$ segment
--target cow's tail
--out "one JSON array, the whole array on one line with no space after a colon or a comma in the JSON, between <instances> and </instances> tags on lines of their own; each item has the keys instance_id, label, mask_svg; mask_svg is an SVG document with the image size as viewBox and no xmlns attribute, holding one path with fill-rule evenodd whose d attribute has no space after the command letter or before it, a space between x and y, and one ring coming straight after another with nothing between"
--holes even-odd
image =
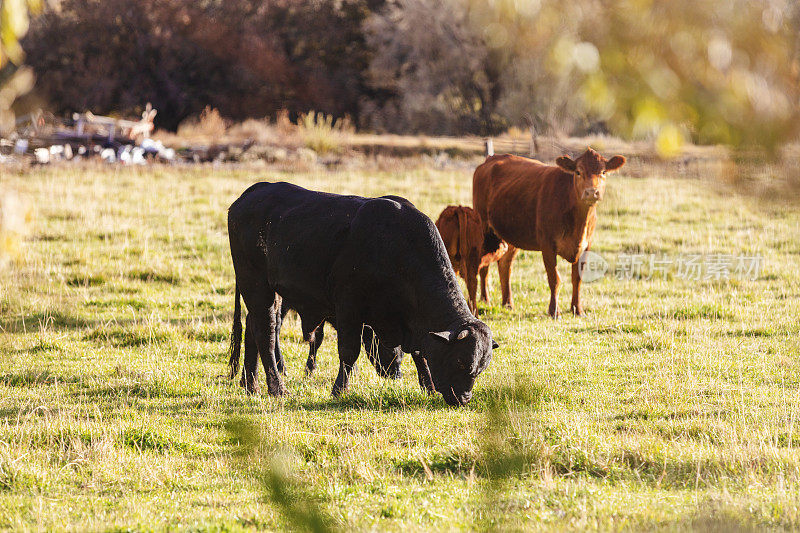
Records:
<instances>
[{"instance_id":1,"label":"cow's tail","mask_svg":"<svg viewBox=\"0 0 800 533\"><path fill-rule=\"evenodd\" d=\"M237 281L235 288L235 298L233 322L231 337L229 366L231 379L235 378L238 373L240 366L240 355L242 336L241 311L240 293Z\"/></svg>"},{"instance_id":2,"label":"cow's tail","mask_svg":"<svg viewBox=\"0 0 800 533\"><path fill-rule=\"evenodd\" d=\"M469 255L469 244L467 238L468 233L467 230L467 224L468 222L466 210L460 206L457 210L458 223L459 227L459 234L458 253L461 259L462 266L461 270L463 275L466 276L467 271L466 267Z\"/></svg>"},{"instance_id":3,"label":"cow's tail","mask_svg":"<svg viewBox=\"0 0 800 533\"><path fill-rule=\"evenodd\" d=\"M502 241L499 237L490 226L487 225L485 228L482 250L482 255L495 254L501 246Z\"/></svg>"},{"instance_id":4,"label":"cow's tail","mask_svg":"<svg viewBox=\"0 0 800 533\"><path fill-rule=\"evenodd\" d=\"M487 225L485 230L482 248L481 259L479 269L483 268L494 262L498 261L506 252L508 248L508 246L494 231L491 227Z\"/></svg>"}]
</instances>

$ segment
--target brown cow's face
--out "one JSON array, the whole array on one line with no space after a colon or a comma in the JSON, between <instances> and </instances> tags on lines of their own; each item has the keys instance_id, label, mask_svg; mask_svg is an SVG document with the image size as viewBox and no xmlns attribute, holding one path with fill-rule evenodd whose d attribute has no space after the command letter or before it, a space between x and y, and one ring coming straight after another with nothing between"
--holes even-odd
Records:
<instances>
[{"instance_id":1,"label":"brown cow's face","mask_svg":"<svg viewBox=\"0 0 800 533\"><path fill-rule=\"evenodd\" d=\"M594 205L602 199L604 194L607 174L620 168L625 162L625 158L621 156L615 156L608 160L590 148L577 159L573 160L566 156L559 157L556 162L562 170L572 173L574 190L576 199L588 206Z\"/></svg>"}]
</instances>

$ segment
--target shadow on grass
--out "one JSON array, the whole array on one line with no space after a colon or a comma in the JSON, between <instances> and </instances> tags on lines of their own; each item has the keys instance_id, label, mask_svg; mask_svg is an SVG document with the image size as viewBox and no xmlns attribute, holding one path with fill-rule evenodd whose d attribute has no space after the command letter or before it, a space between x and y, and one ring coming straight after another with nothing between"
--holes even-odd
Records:
<instances>
[{"instance_id":1,"label":"shadow on grass","mask_svg":"<svg viewBox=\"0 0 800 533\"><path fill-rule=\"evenodd\" d=\"M34 387L43 385L66 384L73 384L83 382L83 377L77 376L64 376L55 374L48 370L41 370L32 369L14 373L8 373L0 375L0 384L10 387Z\"/></svg>"},{"instance_id":2,"label":"shadow on grass","mask_svg":"<svg viewBox=\"0 0 800 533\"><path fill-rule=\"evenodd\" d=\"M83 336L83 340L88 341L93 341L109 345L120 348L125 347L136 347L154 345L160 345L177 339L171 330L158 327L145 327L138 325L137 326L129 327L120 326L95 328Z\"/></svg>"},{"instance_id":3,"label":"shadow on grass","mask_svg":"<svg viewBox=\"0 0 800 533\"><path fill-rule=\"evenodd\" d=\"M641 325L631 324L616 324L618 325L602 326L578 327L571 328L572 332L581 333L613 334L640 334L644 333L644 329Z\"/></svg>"},{"instance_id":4,"label":"shadow on grass","mask_svg":"<svg viewBox=\"0 0 800 533\"><path fill-rule=\"evenodd\" d=\"M394 461L394 465L402 475L420 477L429 477L433 475L448 475L465 477L475 473L476 468L483 469L479 462L479 458L474 451L462 450L450 450L442 453L435 454L428 459L418 458L405 458Z\"/></svg>"},{"instance_id":5,"label":"shadow on grass","mask_svg":"<svg viewBox=\"0 0 800 533\"><path fill-rule=\"evenodd\" d=\"M166 383L153 382L155 383L135 383L129 384L123 383L117 384L75 392L74 395L84 395L88 393L95 398L109 397L110 398L133 397L147 399L162 398L166 399L181 398L191 398L200 396L200 390L193 388L182 388Z\"/></svg>"},{"instance_id":6,"label":"shadow on grass","mask_svg":"<svg viewBox=\"0 0 800 533\"><path fill-rule=\"evenodd\" d=\"M182 452L194 451L194 447L190 444L167 436L148 428L129 428L123 432L119 437L119 442L124 445L140 452L145 450L149 450L160 453L172 450Z\"/></svg>"},{"instance_id":7,"label":"shadow on grass","mask_svg":"<svg viewBox=\"0 0 800 533\"><path fill-rule=\"evenodd\" d=\"M140 281L148 283L161 283L175 285L179 285L182 281L179 274L171 272L161 272L151 269L145 270L136 270L126 273L125 276L129 279L135 281Z\"/></svg>"},{"instance_id":8,"label":"shadow on grass","mask_svg":"<svg viewBox=\"0 0 800 533\"><path fill-rule=\"evenodd\" d=\"M47 312L38 312L23 316L7 317L0 319L0 330L11 333L25 332L45 328L51 328L71 330L89 327L93 323L80 317L58 311L49 311Z\"/></svg>"},{"instance_id":9,"label":"shadow on grass","mask_svg":"<svg viewBox=\"0 0 800 533\"><path fill-rule=\"evenodd\" d=\"M298 394L289 393L285 398L284 409L314 411L346 411L355 410L388 411L420 410L431 411L455 410L478 411L513 406L524 406L537 409L548 403L557 403L561 405L571 405L574 401L567 392L558 390L547 384L517 378L513 386L479 387L474 390L473 399L464 407L454 407L447 405L439 393L428 394L409 380L404 386L386 386L353 390L337 397L332 396L311 398L305 398ZM213 381L220 386L229 383L234 397L241 397L243 401L250 397L238 384L238 379L231 380L226 376L219 376ZM264 386L258 394L266 397L267 393Z\"/></svg>"},{"instance_id":10,"label":"shadow on grass","mask_svg":"<svg viewBox=\"0 0 800 533\"><path fill-rule=\"evenodd\" d=\"M721 335L737 338L770 338L779 335L779 331L768 327L764 328L745 328L727 331ZM786 334L790 334L790 331L785 331Z\"/></svg>"},{"instance_id":11,"label":"shadow on grass","mask_svg":"<svg viewBox=\"0 0 800 533\"><path fill-rule=\"evenodd\" d=\"M698 417L706 417L727 418L729 413L720 409L702 412L697 410L684 410L672 412L661 412L641 410L615 415L610 419L615 421L638 420L669 420L692 419Z\"/></svg>"},{"instance_id":12,"label":"shadow on grass","mask_svg":"<svg viewBox=\"0 0 800 533\"><path fill-rule=\"evenodd\" d=\"M687 320L694 320L705 319L714 321L717 320L732 320L735 316L727 309L719 304L691 304L684 307L647 314L640 318L647 320L665 320L669 319L682 321Z\"/></svg>"},{"instance_id":13,"label":"shadow on grass","mask_svg":"<svg viewBox=\"0 0 800 533\"><path fill-rule=\"evenodd\" d=\"M425 410L433 411L449 408L438 394L428 396L425 392L406 388L400 389L379 388L371 391L350 392L338 397L330 397L323 399L311 400L289 401L286 407L312 411L336 411L365 410L382 411Z\"/></svg>"},{"instance_id":14,"label":"shadow on grass","mask_svg":"<svg viewBox=\"0 0 800 533\"><path fill-rule=\"evenodd\" d=\"M144 326L141 321L129 318L95 319L89 319L56 310L21 315L0 317L0 330L9 333L16 333L37 331L44 328L59 330L78 330L94 328L96 330L87 334L86 340L94 340L103 339L103 331L109 331L109 337L124 337L126 330ZM231 313L226 310L203 316L203 322L210 324L221 322L227 323L231 318ZM205 332L197 334L190 332L175 332L183 333L190 338L194 335L200 336L199 340L215 341L220 340L227 340L229 333L224 334L213 332ZM170 326L195 326L199 323L196 317L164 320L162 324Z\"/></svg>"}]
</instances>

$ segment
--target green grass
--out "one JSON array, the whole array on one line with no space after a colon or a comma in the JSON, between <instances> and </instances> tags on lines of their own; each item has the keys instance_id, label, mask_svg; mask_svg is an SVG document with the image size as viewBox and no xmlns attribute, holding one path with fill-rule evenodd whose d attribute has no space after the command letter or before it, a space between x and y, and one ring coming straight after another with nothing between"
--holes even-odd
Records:
<instances>
[{"instance_id":1,"label":"green grass","mask_svg":"<svg viewBox=\"0 0 800 533\"><path fill-rule=\"evenodd\" d=\"M522 252L512 275L515 310L500 308L496 269L492 269L491 305L482 305L482 315L501 344L467 408L455 410L421 392L409 358L401 382L381 381L364 359L347 395L335 400L328 395L338 366L332 328L320 352L318 372L308 379L302 374L306 354L296 318L288 318L281 343L288 362L287 398L249 397L225 376L234 287L226 234L226 208L253 180L288 180L311 188L366 195L401 194L434 219L446 204L471 202L471 170L441 170L406 164L394 169L310 170L294 173L233 167L52 167L2 175L2 186L13 188L35 209L36 219L21 262L0 276L0 529L245 531L284 529L293 521L258 478L277 453L292 482L288 486L346 530L601 529L800 528L800 364L798 235L800 213L785 206L741 197L724 187L640 171L646 178L612 177L602 204L594 250L611 260L620 252L677 255L685 253L761 254L765 264L758 280L690 281L676 277L626 281L609 276L584 288L585 319L569 316L569 270L562 260L561 321L546 317L547 285L539 253ZM245 454L228 424L242 418L255 425L260 438Z\"/></svg>"}]
</instances>

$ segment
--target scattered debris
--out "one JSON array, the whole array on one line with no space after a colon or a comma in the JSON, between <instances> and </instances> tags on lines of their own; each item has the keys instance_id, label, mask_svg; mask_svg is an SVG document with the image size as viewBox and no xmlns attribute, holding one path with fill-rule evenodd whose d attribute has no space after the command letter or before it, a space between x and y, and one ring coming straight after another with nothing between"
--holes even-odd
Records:
<instances>
[{"instance_id":1,"label":"scattered debris","mask_svg":"<svg viewBox=\"0 0 800 533\"><path fill-rule=\"evenodd\" d=\"M49 113L39 111L19 118L16 122L16 130L9 138L0 140L0 155L30 157L33 163L42 164L96 157L109 163L146 164L148 159L172 163L176 156L175 150L164 146L161 142L150 139L157 111L148 103L140 120L129 120L97 115L91 112L75 113L68 119L60 119Z\"/></svg>"}]
</instances>

